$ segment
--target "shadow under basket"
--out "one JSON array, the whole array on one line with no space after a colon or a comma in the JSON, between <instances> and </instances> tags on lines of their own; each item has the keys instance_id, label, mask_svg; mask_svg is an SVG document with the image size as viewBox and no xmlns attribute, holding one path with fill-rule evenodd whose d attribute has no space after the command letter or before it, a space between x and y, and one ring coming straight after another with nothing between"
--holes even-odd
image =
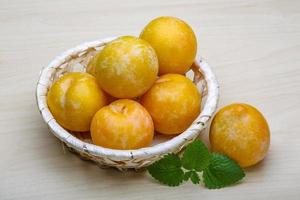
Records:
<instances>
[{"instance_id":1,"label":"shadow under basket","mask_svg":"<svg viewBox=\"0 0 300 200\"><path fill-rule=\"evenodd\" d=\"M188 144L194 140L206 126L216 109L218 100L218 84L215 76L209 65L202 59L198 57L191 68L191 70L187 73L187 77L191 78L202 95L202 109L200 114L186 131L176 136L170 137L166 137L156 134L153 144L149 147L132 150L118 150L106 148L92 144L91 139L83 134L71 132L65 129L58 124L49 110L46 99L48 90L54 81L63 75L70 72L79 71L84 72L89 61L96 53L102 50L104 46L115 38L107 38L105 39L84 43L65 52L56 58L46 67L41 71L36 90L36 96L38 108L41 114L43 119L53 134L67 146L69 150L78 154L84 159L93 161L100 166L110 166L122 170L130 168L139 169L147 166L158 160L166 154L171 153L177 153Z\"/></svg>"}]
</instances>

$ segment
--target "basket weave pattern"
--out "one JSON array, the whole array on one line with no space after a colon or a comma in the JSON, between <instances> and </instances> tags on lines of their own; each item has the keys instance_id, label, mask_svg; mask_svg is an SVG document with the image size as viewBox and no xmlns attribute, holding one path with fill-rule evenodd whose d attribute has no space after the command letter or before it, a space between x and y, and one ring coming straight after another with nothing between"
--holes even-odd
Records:
<instances>
[{"instance_id":1,"label":"basket weave pattern","mask_svg":"<svg viewBox=\"0 0 300 200\"><path fill-rule=\"evenodd\" d=\"M168 153L177 153L188 144L194 140L205 127L216 109L218 100L218 84L215 76L208 64L201 59L197 59L192 66L192 72L193 80L202 94L202 110L200 114L197 118L187 130L179 135L165 142L160 143L153 146L134 150L117 150L100 147L92 144L90 140L87 140L80 136L84 134L75 134L68 131L61 127L56 121L49 110L46 99L47 93L49 88L55 80L64 74L73 71L85 71L87 64L91 58L96 52L101 50L106 44L116 38L106 38L106 39L85 43L69 50L57 57L46 67L42 70L37 84L36 97L39 110L45 122L48 126L51 132L69 148L73 152L79 154L82 158L96 162L100 166L110 166L115 167L121 170L128 168L133 168L137 169L145 167L158 160L164 155Z\"/></svg>"}]
</instances>

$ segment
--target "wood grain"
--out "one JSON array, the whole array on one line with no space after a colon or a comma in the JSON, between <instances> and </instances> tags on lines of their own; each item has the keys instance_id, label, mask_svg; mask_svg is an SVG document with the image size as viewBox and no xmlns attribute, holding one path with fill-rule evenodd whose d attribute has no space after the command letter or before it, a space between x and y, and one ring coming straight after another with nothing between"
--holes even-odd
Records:
<instances>
[{"instance_id":1,"label":"wood grain","mask_svg":"<svg viewBox=\"0 0 300 200\"><path fill-rule=\"evenodd\" d=\"M300 147L299 124L300 80L300 0L271 0L267 1L257 0L215 0L211 1L195 0L167 0L135 1L131 0L115 1L82 1L76 0L64 1L60 0L42 1L0 0L0 128L0 150L2 154L0 160L0 199L143 199L292 199L298 199L300 194L300 161L299 157ZM34 95L36 83L40 69L61 52L83 42L115 35L138 35L143 26L151 19L163 15L170 15L180 17L189 23L197 34L199 45L199 53L213 66L218 78L221 88L220 106L235 102L251 103L263 112L269 123L272 132L271 147L267 158L261 163L247 171L247 176L241 184L219 190L208 190L200 186L186 184L176 188L170 188L159 184L150 178L148 174L132 172L123 173L110 169L103 170L88 162L85 162L68 152L64 152L56 138L49 133L38 112ZM203 133L202 138L207 142L207 133Z\"/></svg>"}]
</instances>

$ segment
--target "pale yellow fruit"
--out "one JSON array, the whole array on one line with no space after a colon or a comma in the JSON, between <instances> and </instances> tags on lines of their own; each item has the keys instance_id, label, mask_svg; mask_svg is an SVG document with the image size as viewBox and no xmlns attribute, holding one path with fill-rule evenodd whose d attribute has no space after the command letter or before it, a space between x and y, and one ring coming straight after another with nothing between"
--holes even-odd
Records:
<instances>
[{"instance_id":1,"label":"pale yellow fruit","mask_svg":"<svg viewBox=\"0 0 300 200\"><path fill-rule=\"evenodd\" d=\"M217 112L212 122L210 130L210 140L212 148L215 151L223 153L227 155L238 162L242 167L248 167L253 165L257 163L262 160L265 156L269 148L270 140L270 133L269 128L267 122L261 113L255 108L249 105L245 104L233 104L226 106Z\"/></svg>"},{"instance_id":2,"label":"pale yellow fruit","mask_svg":"<svg viewBox=\"0 0 300 200\"><path fill-rule=\"evenodd\" d=\"M159 63L159 73L160 75L168 73L178 73L183 74L189 70L193 62L194 62L197 50L197 42L196 37L193 31L189 25L183 21L177 18L173 17L159 17L150 22L143 30L139 37L147 41L148 41L155 50L158 57Z\"/></svg>"},{"instance_id":3,"label":"pale yellow fruit","mask_svg":"<svg viewBox=\"0 0 300 200\"><path fill-rule=\"evenodd\" d=\"M131 36L123 36L107 44L101 52L96 56L96 60L92 61L95 66L94 73L102 89L112 96L119 98L133 98L141 95L147 91L153 84L157 78L158 70L158 61L154 50L149 43L141 39Z\"/></svg>"},{"instance_id":4,"label":"pale yellow fruit","mask_svg":"<svg viewBox=\"0 0 300 200\"><path fill-rule=\"evenodd\" d=\"M196 87L191 80L182 75L176 74L165 74L159 78L147 93L144 94L141 99L141 103L148 111L152 117L154 124L155 130L161 133L166 134L178 134L186 130L196 118L199 115L201 107L201 96L199 92Z\"/></svg>"},{"instance_id":5,"label":"pale yellow fruit","mask_svg":"<svg viewBox=\"0 0 300 200\"><path fill-rule=\"evenodd\" d=\"M47 102L50 110L56 121L62 126L67 129L74 131L81 131L79 132L89 131L91 121L95 113L102 107L107 104L107 98L105 94L98 85L96 78L89 74L77 72L73 72L65 75L60 78L51 86L47 95Z\"/></svg>"},{"instance_id":6,"label":"pale yellow fruit","mask_svg":"<svg viewBox=\"0 0 300 200\"><path fill-rule=\"evenodd\" d=\"M100 109L95 115L92 121L91 126L91 133L92 139L94 144L104 147L115 149L136 149L149 146L152 141L154 132L153 123L151 117L147 111L140 104L135 101L126 99L121 99L114 102Z\"/></svg>"}]
</instances>

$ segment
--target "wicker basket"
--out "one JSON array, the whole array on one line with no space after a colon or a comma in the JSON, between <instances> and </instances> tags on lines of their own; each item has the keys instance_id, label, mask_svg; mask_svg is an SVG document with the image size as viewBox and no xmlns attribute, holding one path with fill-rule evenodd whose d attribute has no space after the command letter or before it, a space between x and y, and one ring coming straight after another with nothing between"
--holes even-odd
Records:
<instances>
[{"instance_id":1,"label":"wicker basket","mask_svg":"<svg viewBox=\"0 0 300 200\"><path fill-rule=\"evenodd\" d=\"M73 152L75 152L85 159L94 161L100 166L110 166L115 167L121 170L128 168L142 168L147 166L159 159L164 155L168 153L177 153L186 145L195 139L205 127L216 109L218 100L218 84L215 76L208 64L199 58L195 61L188 75L192 77L194 82L201 91L202 97L202 109L201 113L188 129L184 132L177 136L172 138L163 138L163 140L157 141L150 147L133 150L117 150L100 147L92 144L90 138L86 137L88 134L73 133L61 127L56 121L49 110L46 101L46 96L49 88L53 82L55 80L64 74L73 71L85 71L87 64L90 59L96 52L101 50L106 44L116 38L106 38L106 39L85 43L69 50L57 57L46 67L41 72L37 86L36 92L36 96L38 107L43 119L48 126L51 132L69 148Z\"/></svg>"}]
</instances>

